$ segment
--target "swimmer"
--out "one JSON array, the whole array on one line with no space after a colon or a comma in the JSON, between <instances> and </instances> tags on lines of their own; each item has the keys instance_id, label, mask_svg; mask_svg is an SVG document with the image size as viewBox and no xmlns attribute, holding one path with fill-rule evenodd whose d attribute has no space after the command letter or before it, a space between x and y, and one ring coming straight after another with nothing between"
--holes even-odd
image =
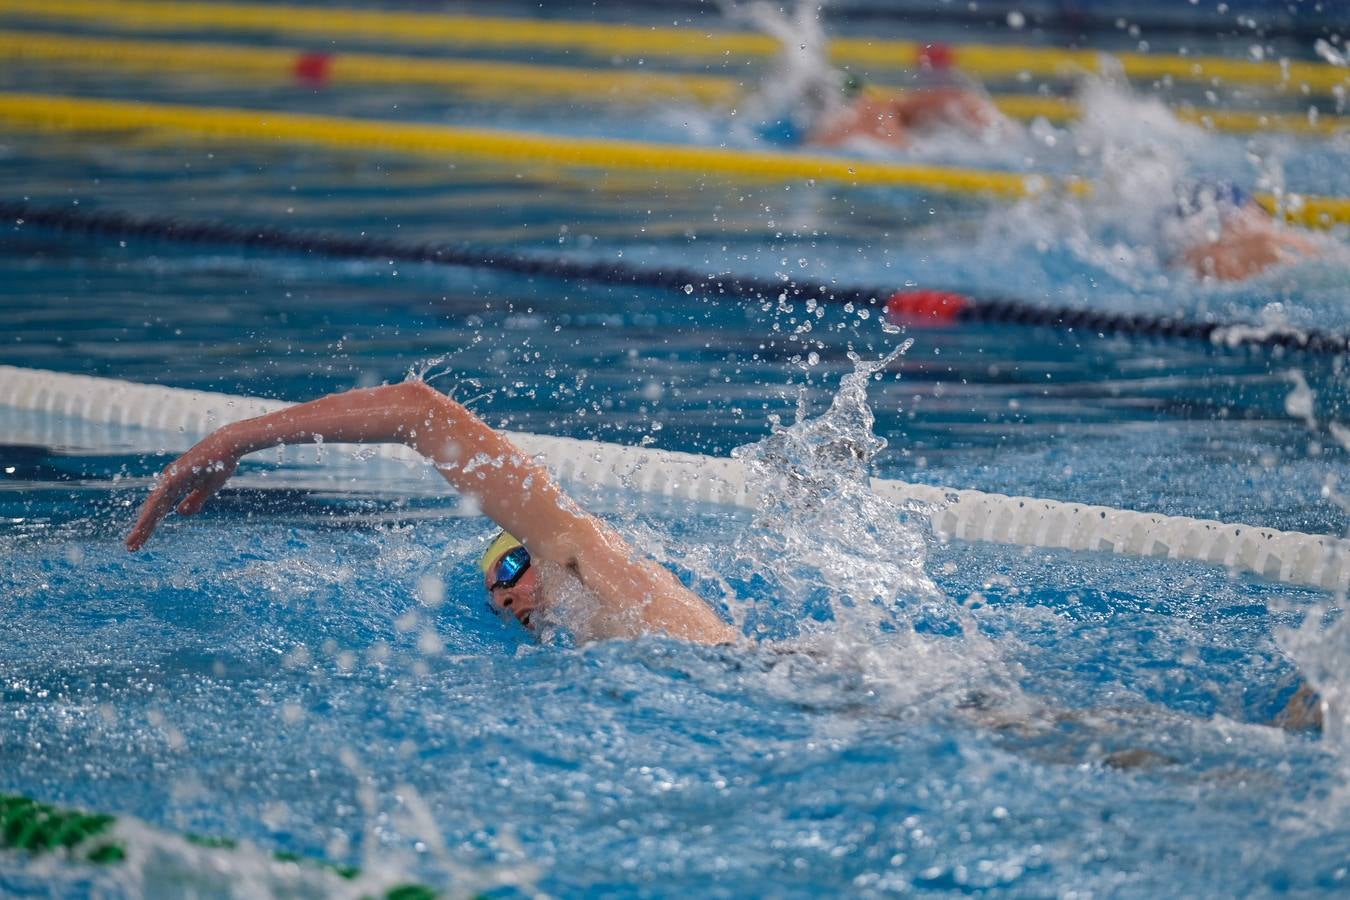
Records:
<instances>
[{"instance_id":1,"label":"swimmer","mask_svg":"<svg viewBox=\"0 0 1350 900\"><path fill-rule=\"evenodd\" d=\"M629 637L658 633L698 643L733 643L739 634L663 566L636 551L615 529L579 507L542 466L459 403L419 381L339 393L220 428L166 467L124 543L132 552L144 546L160 523L173 508L181 515L194 515L234 472L242 456L277 445L324 442L405 444L425 456L460 493L474 498L485 513L505 529L486 550L480 565L492 607L532 628L557 605L583 594L591 602L582 639Z\"/></svg>"},{"instance_id":2,"label":"swimmer","mask_svg":"<svg viewBox=\"0 0 1350 900\"><path fill-rule=\"evenodd\" d=\"M811 2L799 3L792 18L766 1L743 6L723 4L728 16L750 22L779 41L781 50L766 80L746 104L760 121L758 137L776 144L831 147L862 139L898 148L909 147L916 135L955 130L973 136L985 135L1008 122L980 87L954 69L951 50L940 43L927 45L918 53L915 88L901 92L869 90L858 76L835 68L828 62L828 42L820 22L818 6Z\"/></svg>"},{"instance_id":3,"label":"swimmer","mask_svg":"<svg viewBox=\"0 0 1350 900\"><path fill-rule=\"evenodd\" d=\"M1320 254L1320 248L1312 239L1278 222L1241 189L1227 182L1200 182L1183 189L1167 227L1172 245L1184 247L1176 259L1200 277L1228 281L1242 280L1259 274L1272 266L1294 262Z\"/></svg>"},{"instance_id":4,"label":"swimmer","mask_svg":"<svg viewBox=\"0 0 1350 900\"><path fill-rule=\"evenodd\" d=\"M980 86L954 68L951 50L944 45L928 44L919 53L917 70L918 86L907 91L884 93L863 90L860 83L849 85L851 103L820 123L810 136L810 142L819 146L835 146L859 137L882 142L898 148L908 146L917 135L954 132L977 138L1008 127L1010 123Z\"/></svg>"},{"instance_id":5,"label":"swimmer","mask_svg":"<svg viewBox=\"0 0 1350 900\"><path fill-rule=\"evenodd\" d=\"M130 551L140 550L172 509L183 515L195 515L229 479L244 455L280 445L310 443L402 443L426 457L461 494L475 498L481 509L503 528L481 555L479 566L491 608L534 630L584 593L592 608L574 631L581 641L662 634L697 643L732 644L742 640L737 631L663 566L641 554L609 525L578 507L541 465L463 406L418 380L332 395L219 428L166 467L124 542ZM1320 726L1321 700L1306 687L1297 694L1276 723L1292 730ZM1017 720L975 704L969 707L977 720L1000 729L1010 728Z\"/></svg>"},{"instance_id":6,"label":"swimmer","mask_svg":"<svg viewBox=\"0 0 1350 900\"><path fill-rule=\"evenodd\" d=\"M909 147L916 134L956 130L974 138L1007 121L989 99L980 92L956 85L947 85L879 95L859 91L852 103L818 124L809 134L808 143L818 146L836 146L860 138L881 142L897 148Z\"/></svg>"}]
</instances>

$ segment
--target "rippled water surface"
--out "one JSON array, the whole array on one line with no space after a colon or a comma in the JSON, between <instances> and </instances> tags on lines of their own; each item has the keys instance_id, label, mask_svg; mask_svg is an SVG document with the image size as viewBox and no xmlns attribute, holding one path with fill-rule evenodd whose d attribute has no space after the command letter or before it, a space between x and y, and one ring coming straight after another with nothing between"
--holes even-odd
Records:
<instances>
[{"instance_id":1,"label":"rippled water surface","mask_svg":"<svg viewBox=\"0 0 1350 900\"><path fill-rule=\"evenodd\" d=\"M0 364L297 400L423 371L495 426L743 458L770 491L760 509L743 511L588 490L583 498L741 627L746 645L708 649L659 638L578 646L563 632L539 641L485 609L475 562L493 526L443 493L432 474L373 464L339 471L277 465L261 453L197 520L169 519L146 550L131 556L120 543L152 478L184 438L0 411L0 792L119 814L130 861L107 868L0 852L0 894L74 896L361 896L414 880L455 895L804 896L964 891L1003 896L1337 896L1346 892L1350 762L1338 718L1322 737L1270 725L1305 677L1341 708L1350 643L1336 597L1198 564L938 541L919 510L891 507L866 490L868 474L1329 534L1344 532L1341 362L1317 357L1011 326L884 329L879 309L608 286L473 270L81 236L8 225L0 237ZM1086 124L1031 128L1006 145L969 149L971 165L1089 174L1117 187L1092 201L1043 200L1002 207L908 191L584 170L135 136L0 132L3 197L92 208L327 230L892 289L917 284L1079 308L1345 330L1345 236L1327 237L1327 256L1225 288L1176 273L1147 232L1139 171L1285 180L1296 190L1348 191L1345 141L1217 136L1179 125L1118 86L1097 85ZM738 133L704 111L500 102L347 86L330 92L42 68L0 71L2 87L470 123L580 134L734 143ZM274 850L363 867L361 880L274 860ZM234 850L188 842L185 834L235 838ZM947 161L941 144L914 150L916 159Z\"/></svg>"}]
</instances>

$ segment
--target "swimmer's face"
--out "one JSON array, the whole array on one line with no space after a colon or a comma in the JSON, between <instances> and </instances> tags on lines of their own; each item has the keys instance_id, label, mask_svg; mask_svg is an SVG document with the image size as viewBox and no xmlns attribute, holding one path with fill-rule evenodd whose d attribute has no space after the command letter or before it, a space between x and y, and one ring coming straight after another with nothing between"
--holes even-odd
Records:
<instances>
[{"instance_id":1,"label":"swimmer's face","mask_svg":"<svg viewBox=\"0 0 1350 900\"><path fill-rule=\"evenodd\" d=\"M509 587L490 588L486 579L485 584L489 591L491 604L497 612L509 612L523 625L530 628L532 616L541 606L541 594L537 568L532 566L524 571L519 580ZM496 566L495 560L489 571L495 570Z\"/></svg>"}]
</instances>

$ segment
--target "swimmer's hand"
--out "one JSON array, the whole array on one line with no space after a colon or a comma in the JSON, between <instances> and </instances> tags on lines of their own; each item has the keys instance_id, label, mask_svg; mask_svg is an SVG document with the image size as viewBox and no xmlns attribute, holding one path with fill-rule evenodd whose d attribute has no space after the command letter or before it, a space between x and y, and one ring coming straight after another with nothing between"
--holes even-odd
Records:
<instances>
[{"instance_id":1,"label":"swimmer's hand","mask_svg":"<svg viewBox=\"0 0 1350 900\"><path fill-rule=\"evenodd\" d=\"M191 515L200 511L207 501L235 472L241 455L227 438L228 425L204 439L168 466L160 476L158 484L143 504L137 521L125 540L127 550L136 551L148 541L157 526L175 506L179 515Z\"/></svg>"}]
</instances>

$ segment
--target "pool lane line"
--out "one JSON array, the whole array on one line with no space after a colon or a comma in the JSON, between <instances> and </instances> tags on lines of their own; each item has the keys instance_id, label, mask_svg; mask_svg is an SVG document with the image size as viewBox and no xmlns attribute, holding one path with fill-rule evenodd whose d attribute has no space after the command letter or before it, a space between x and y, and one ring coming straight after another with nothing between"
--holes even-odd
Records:
<instances>
[{"instance_id":1,"label":"pool lane line","mask_svg":"<svg viewBox=\"0 0 1350 900\"><path fill-rule=\"evenodd\" d=\"M429 85L473 91L484 97L514 96L517 92L584 97L592 101L665 102L695 101L707 105L730 105L748 94L744 81L720 76L511 63L465 59L452 59L160 40L143 40L65 35L28 31L0 31L0 58L96 65L114 65L139 72L185 71L222 73L271 81L284 80L317 86L338 83ZM1225 110L1208 107L1183 106L1171 109L1178 119L1213 130L1237 132L1278 131L1329 136L1350 128L1350 118L1334 115ZM1062 97L995 93L990 98L1005 115L1022 120L1044 118L1055 123L1079 118L1079 105ZM872 84L868 91L880 95L904 92Z\"/></svg>"},{"instance_id":2,"label":"pool lane line","mask_svg":"<svg viewBox=\"0 0 1350 900\"><path fill-rule=\"evenodd\" d=\"M81 206L43 206L23 201L0 201L0 219L14 221L15 227L38 226L70 233L218 245L333 258L407 262L502 271L520 275L738 297L759 301L778 298L879 308L894 321L915 327L949 327L960 323L1005 324L1054 329L1089 336L1118 335L1198 341L1218 346L1337 355L1350 351L1350 335L1311 330L1275 329L1250 323L1201 321L1142 314L1121 314L1081 308L1045 306L1014 298L980 297L958 291L890 286L840 285L714 273L682 267L642 266L607 260L588 261L463 244L421 243L365 235L353 236L317 231L94 210Z\"/></svg>"},{"instance_id":3,"label":"pool lane line","mask_svg":"<svg viewBox=\"0 0 1350 900\"><path fill-rule=\"evenodd\" d=\"M1038 498L1020 497L871 477L870 489L895 503L921 505L937 537L1054 549L1185 560L1251 572L1265 579L1334 591L1350 587L1350 541L1330 535L1313 535L1262 527ZM291 405L280 401L0 365L0 405L44 415L78 418L98 424L139 427L164 432L183 442L196 441L215 428ZM689 501L755 508L760 498L739 459L507 431L507 436L531 456L539 456L560 481ZM350 449L400 459L417 458L426 472L435 469L402 444ZM343 464L343 445L325 444L324 464ZM157 445L160 455L168 448L162 442Z\"/></svg>"},{"instance_id":4,"label":"pool lane line","mask_svg":"<svg viewBox=\"0 0 1350 900\"><path fill-rule=\"evenodd\" d=\"M1053 183L1047 176L773 151L756 151L615 139L575 138L525 132L295 113L274 110L200 106L9 92L0 94L0 123L61 131L99 131L161 129L240 142L280 141L441 157L458 155L606 169L619 168L661 173L673 171L695 176L720 175L761 182L826 180L843 184L919 188L939 192L1021 197L1047 190ZM1080 181L1068 180L1057 183L1060 188L1075 193L1087 189Z\"/></svg>"},{"instance_id":5,"label":"pool lane line","mask_svg":"<svg viewBox=\"0 0 1350 900\"><path fill-rule=\"evenodd\" d=\"M693 99L706 104L729 103L743 94L742 85L726 77L511 63L470 59L455 59L159 40L134 40L21 31L0 31L0 59L68 61L93 65L113 64L149 73L162 70L211 71L314 84L344 83L419 84L459 88L477 88L492 96L510 95L520 91L548 94L581 95L598 99L629 98Z\"/></svg>"},{"instance_id":6,"label":"pool lane line","mask_svg":"<svg viewBox=\"0 0 1350 900\"><path fill-rule=\"evenodd\" d=\"M0 794L0 849L26 852L34 856L63 853L71 860L102 865L126 863L128 856L125 837L118 834L118 817L104 813L92 813L43 803L24 795ZM275 861L309 866L318 871L326 871L351 882L361 876L361 869L285 852L263 850ZM422 884L404 883L389 888L379 895L386 900L432 900L441 895L435 890ZM238 843L230 839L203 837L187 833L180 838L192 845L213 850L229 851L238 847Z\"/></svg>"},{"instance_id":7,"label":"pool lane line","mask_svg":"<svg viewBox=\"0 0 1350 900\"><path fill-rule=\"evenodd\" d=\"M688 176L721 175L752 182L829 181L854 187L882 186L1013 199L1059 190L1079 197L1091 193L1091 184L1076 177L1056 179L1046 175L861 159L841 156L695 146L627 140L564 137L537 133L295 113L274 110L200 106L9 92L0 94L0 123L43 130L85 132L154 129L246 143L271 141L307 143L349 149L396 152L435 157L462 156L589 168L634 170L651 173L658 184L663 172L678 172ZM1350 221L1350 199L1288 193L1283 200L1268 193L1254 193L1252 198L1274 215L1309 228L1324 228Z\"/></svg>"},{"instance_id":8,"label":"pool lane line","mask_svg":"<svg viewBox=\"0 0 1350 900\"><path fill-rule=\"evenodd\" d=\"M531 19L277 4L170 2L150 0L0 0L0 13L31 20L77 21L124 29L165 30L202 29L230 32L290 33L441 46L454 43L479 48L543 48L580 51L599 57L627 56L727 60L776 55L779 42L757 33L572 21L561 19ZM1299 93L1305 90L1328 94L1350 81L1350 71L1321 63L1283 59L1274 61L1051 48L1020 45L958 44L945 48L953 65L978 77L1058 76L1080 72L1113 73L1118 68L1134 79L1259 84ZM830 40L831 55L835 63L893 69L915 67L929 43L843 37Z\"/></svg>"}]
</instances>

